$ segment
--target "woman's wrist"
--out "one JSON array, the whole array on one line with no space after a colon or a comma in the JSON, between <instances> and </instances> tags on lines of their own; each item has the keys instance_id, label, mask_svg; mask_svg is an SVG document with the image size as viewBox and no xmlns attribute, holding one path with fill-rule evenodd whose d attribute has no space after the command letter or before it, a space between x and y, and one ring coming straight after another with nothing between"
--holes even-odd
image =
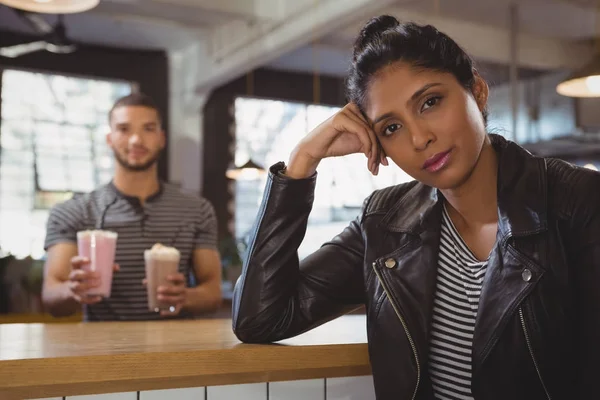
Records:
<instances>
[{"instance_id":1,"label":"woman's wrist","mask_svg":"<svg viewBox=\"0 0 600 400\"><path fill-rule=\"evenodd\" d=\"M320 160L316 160L306 155L299 150L295 149L292 153L288 164L286 168L281 172L287 176L293 179L305 179L310 177L314 175L319 164Z\"/></svg>"}]
</instances>

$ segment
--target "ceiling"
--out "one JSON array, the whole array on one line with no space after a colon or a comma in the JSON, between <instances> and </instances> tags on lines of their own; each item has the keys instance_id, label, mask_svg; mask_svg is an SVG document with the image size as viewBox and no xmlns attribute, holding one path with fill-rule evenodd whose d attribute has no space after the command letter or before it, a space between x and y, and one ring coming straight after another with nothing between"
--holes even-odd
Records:
<instances>
[{"instance_id":1,"label":"ceiling","mask_svg":"<svg viewBox=\"0 0 600 400\"><path fill-rule=\"evenodd\" d=\"M136 0L103 0L97 8L89 12L64 16L69 37L76 42L128 48L157 50L184 47L199 38L206 29L234 18L220 12L199 10L190 6L170 7L166 4L156 4L150 3L141 8ZM27 34L35 33L27 23L16 16L13 10L5 6L0 5L0 29ZM52 15L44 15L45 19L52 23L56 21L56 17Z\"/></svg>"},{"instance_id":2,"label":"ceiling","mask_svg":"<svg viewBox=\"0 0 600 400\"><path fill-rule=\"evenodd\" d=\"M66 16L68 35L77 42L141 49L160 49L175 51L200 43L221 50L222 58L233 58L237 68L222 76L229 78L257 65L265 64L274 68L312 72L317 68L323 74L343 76L346 72L353 38L369 16L386 13L405 19L434 24L454 38L478 59L482 70L495 83L503 82L507 80L509 53L510 7L513 0L349 0L340 0L102 0L100 5L89 12ZM518 4L518 24L520 48L521 76L532 76L546 69L572 67L580 61L584 43L589 54L589 46L596 33L597 0L520 0ZM30 27L5 6L0 6L0 29L24 33L33 33ZM326 16L308 18L306 10L320 6ZM274 44L283 34L298 35L278 47ZM213 70L225 68L220 58L215 55ZM304 24L291 33L295 20L303 18ZM340 14L354 6L353 12L344 14L345 19L335 18ZM313 39L318 39L317 52L310 44ZM314 19L315 29L308 26ZM219 80L209 74L208 79ZM45 16L50 22L53 16Z\"/></svg>"},{"instance_id":3,"label":"ceiling","mask_svg":"<svg viewBox=\"0 0 600 400\"><path fill-rule=\"evenodd\" d=\"M171 0L102 0L99 6L89 12L68 16L68 25L72 36L79 41L87 43L117 45L124 47L159 49L178 47L184 45L179 39L186 38L193 40L208 29L239 19L251 21L257 19L252 0L246 0L250 7L240 8L236 5L243 0ZM543 36L577 40L590 39L600 28L595 26L595 15L597 0L519 0L519 28L524 32ZM392 3L406 10L504 28L509 26L509 6L513 0L398 0ZM0 26L4 31L31 32L6 6L0 6ZM346 45L350 44L345 31L339 31L323 39L327 42L341 42ZM368 17L350 26L353 33ZM279 0L268 0L277 8Z\"/></svg>"},{"instance_id":4,"label":"ceiling","mask_svg":"<svg viewBox=\"0 0 600 400\"><path fill-rule=\"evenodd\" d=\"M600 36L600 26L596 26L597 4L600 5L599 0L520 0L518 4L518 29L523 34L574 43L593 42L595 37ZM452 20L462 23L466 22L506 30L510 30L510 10L511 0L434 0L404 1L398 0L393 7L381 11L395 16L401 20L415 20L419 22L436 24L437 20ZM354 38L368 17L349 25L346 29L336 31L318 40L318 43L310 44L297 49L273 61L270 65L275 68L294 71L318 71L324 74L345 76L351 59L351 48ZM478 67L483 76L493 85L506 83L509 79L508 63L479 59ZM532 66L519 68L519 77L524 79L540 75L548 70L542 66L536 67ZM486 44L493 50L494 42Z\"/></svg>"},{"instance_id":5,"label":"ceiling","mask_svg":"<svg viewBox=\"0 0 600 400\"><path fill-rule=\"evenodd\" d=\"M595 0L519 0L515 1L511 0L422 0L424 1L409 2L403 8L421 12L473 22L496 27L508 28L510 24L509 8L512 3L516 3L518 7L520 29L526 33L549 37L576 39L587 39L594 36L595 20L595 9L599 3Z\"/></svg>"},{"instance_id":6,"label":"ceiling","mask_svg":"<svg viewBox=\"0 0 600 400\"><path fill-rule=\"evenodd\" d=\"M287 54L270 63L268 67L281 70L300 72L306 72L334 76L345 77L351 60L351 50L348 48L337 48L317 44L302 47ZM500 85L509 82L509 66L491 62L479 61L476 64L477 69L490 86ZM518 73L519 79L527 79L542 75L547 71L542 69L524 68L519 68Z\"/></svg>"}]
</instances>

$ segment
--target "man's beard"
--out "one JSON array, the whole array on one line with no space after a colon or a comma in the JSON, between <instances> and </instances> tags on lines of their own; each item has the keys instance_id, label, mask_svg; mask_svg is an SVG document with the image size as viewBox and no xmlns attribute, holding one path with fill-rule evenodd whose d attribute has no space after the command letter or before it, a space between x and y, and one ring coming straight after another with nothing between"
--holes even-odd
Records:
<instances>
[{"instance_id":1,"label":"man's beard","mask_svg":"<svg viewBox=\"0 0 600 400\"><path fill-rule=\"evenodd\" d=\"M117 162L124 168L130 171L137 172L145 171L151 168L157 161L160 155L160 152L156 152L148 161L142 164L136 165L131 164L116 151L113 150L114 155Z\"/></svg>"}]
</instances>

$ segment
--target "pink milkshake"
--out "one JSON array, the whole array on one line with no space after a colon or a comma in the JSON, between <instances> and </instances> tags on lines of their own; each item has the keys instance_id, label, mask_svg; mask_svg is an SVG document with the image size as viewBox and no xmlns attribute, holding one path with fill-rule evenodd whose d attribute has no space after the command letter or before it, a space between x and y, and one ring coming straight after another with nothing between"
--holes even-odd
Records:
<instances>
[{"instance_id":1,"label":"pink milkshake","mask_svg":"<svg viewBox=\"0 0 600 400\"><path fill-rule=\"evenodd\" d=\"M91 296L100 296L106 298L110 298L117 238L117 233L103 230L90 230L86 231L81 231L77 233L78 245L78 252L80 256L88 258L90 262L81 269L88 271L95 271L99 273L100 286L87 291L86 295Z\"/></svg>"},{"instance_id":2,"label":"pink milkshake","mask_svg":"<svg viewBox=\"0 0 600 400\"><path fill-rule=\"evenodd\" d=\"M144 252L147 285L148 301L148 307L150 311L160 312L162 310L166 310L173 311L171 305L159 302L157 298L157 290L159 286L168 286L172 283L166 277L177 273L180 259L180 252L175 248L162 245L157 243L150 249Z\"/></svg>"}]
</instances>

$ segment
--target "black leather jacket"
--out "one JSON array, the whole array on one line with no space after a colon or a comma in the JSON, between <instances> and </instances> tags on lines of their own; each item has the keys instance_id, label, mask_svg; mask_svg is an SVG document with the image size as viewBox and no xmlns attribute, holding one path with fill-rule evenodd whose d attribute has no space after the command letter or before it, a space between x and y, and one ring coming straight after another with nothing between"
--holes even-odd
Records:
<instances>
[{"instance_id":1,"label":"black leather jacket","mask_svg":"<svg viewBox=\"0 0 600 400\"><path fill-rule=\"evenodd\" d=\"M429 333L435 287L442 209L442 196L434 189L415 181L374 192L365 202L361 215L336 237L299 263L297 255L311 209L316 178L293 180L277 174L284 166L280 163L271 168L264 198L251 240L242 275L235 288L233 307L233 329L240 341L257 343L276 341L300 334L361 305L366 304L369 348L376 393L378 400L433 399L427 366ZM514 143L491 134L494 147L499 155L498 192L498 235L483 284L473 342L472 367L472 392L476 399L520 400L600 399L600 174L557 160L534 157Z\"/></svg>"}]
</instances>

